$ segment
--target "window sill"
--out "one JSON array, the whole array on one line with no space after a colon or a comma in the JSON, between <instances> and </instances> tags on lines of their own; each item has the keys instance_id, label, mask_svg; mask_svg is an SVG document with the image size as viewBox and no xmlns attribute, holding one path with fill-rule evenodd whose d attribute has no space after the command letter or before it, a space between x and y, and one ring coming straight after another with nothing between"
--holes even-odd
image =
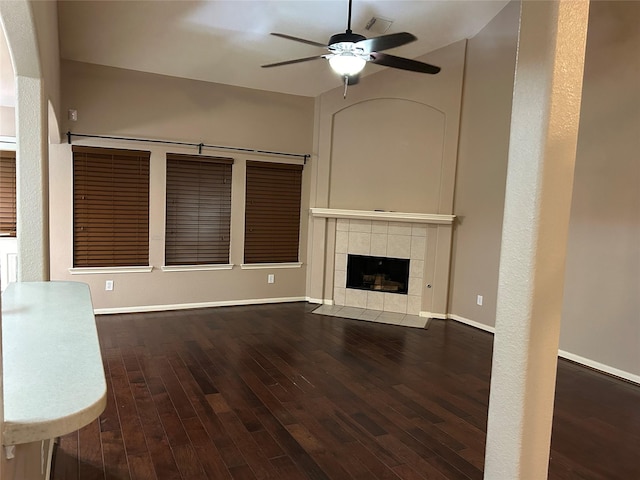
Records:
<instances>
[{"instance_id":1,"label":"window sill","mask_svg":"<svg viewBox=\"0 0 640 480\"><path fill-rule=\"evenodd\" d=\"M241 269L246 270L271 269L285 269L300 268L303 264L300 262L292 262L290 263L268 263L246 264L241 264Z\"/></svg>"},{"instance_id":2,"label":"window sill","mask_svg":"<svg viewBox=\"0 0 640 480\"><path fill-rule=\"evenodd\" d=\"M69 272L71 275L92 274L108 274L131 273L149 273L153 270L153 266L122 266L120 267L77 267L69 268Z\"/></svg>"},{"instance_id":3,"label":"window sill","mask_svg":"<svg viewBox=\"0 0 640 480\"><path fill-rule=\"evenodd\" d=\"M204 265L184 265L166 266L162 266L161 269L164 272L173 272L196 271L205 271L226 270L230 270L234 268L234 264L206 264Z\"/></svg>"}]
</instances>

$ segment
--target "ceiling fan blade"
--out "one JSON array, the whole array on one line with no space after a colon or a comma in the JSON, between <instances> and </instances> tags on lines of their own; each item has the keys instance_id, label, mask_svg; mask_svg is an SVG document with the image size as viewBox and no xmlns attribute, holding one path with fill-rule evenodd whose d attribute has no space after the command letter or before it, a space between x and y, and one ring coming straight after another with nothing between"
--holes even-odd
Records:
<instances>
[{"instance_id":1,"label":"ceiling fan blade","mask_svg":"<svg viewBox=\"0 0 640 480\"><path fill-rule=\"evenodd\" d=\"M370 55L372 63L389 67L411 71L430 74L437 74L441 69L439 67L414 60L382 53L372 52Z\"/></svg>"},{"instance_id":2,"label":"ceiling fan blade","mask_svg":"<svg viewBox=\"0 0 640 480\"><path fill-rule=\"evenodd\" d=\"M285 61L269 64L263 65L260 67L265 68L276 67L286 65L300 63L308 61L319 59L324 57L321 55L319 56L315 56L296 59Z\"/></svg>"},{"instance_id":3,"label":"ceiling fan blade","mask_svg":"<svg viewBox=\"0 0 640 480\"><path fill-rule=\"evenodd\" d=\"M395 34L384 35L360 41L356 43L356 46L364 49L366 53L377 52L401 46L417 40L415 36L406 32L393 33Z\"/></svg>"},{"instance_id":4,"label":"ceiling fan blade","mask_svg":"<svg viewBox=\"0 0 640 480\"><path fill-rule=\"evenodd\" d=\"M317 42L300 38L280 33L273 33L272 31L271 35L290 40L310 45L324 48L328 47L326 46L328 45Z\"/></svg>"}]
</instances>

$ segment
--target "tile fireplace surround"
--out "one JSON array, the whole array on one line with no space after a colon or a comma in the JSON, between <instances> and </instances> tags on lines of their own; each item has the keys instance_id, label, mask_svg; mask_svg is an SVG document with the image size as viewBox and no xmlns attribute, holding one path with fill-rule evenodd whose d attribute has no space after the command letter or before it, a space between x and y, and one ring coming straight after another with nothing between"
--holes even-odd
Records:
<instances>
[{"instance_id":1,"label":"tile fireplace surround","mask_svg":"<svg viewBox=\"0 0 640 480\"><path fill-rule=\"evenodd\" d=\"M337 219L336 228L335 259L334 266L334 292L333 299L335 305L364 308L374 310L414 315L418 315L421 309L424 263L427 239L427 225L373 220L345 219ZM347 254L410 259L408 295L346 288Z\"/></svg>"},{"instance_id":2,"label":"tile fireplace surround","mask_svg":"<svg viewBox=\"0 0 640 480\"><path fill-rule=\"evenodd\" d=\"M327 235L317 234L318 242L313 246L324 252L326 269L323 274L324 291L329 293L320 303L396 314L415 315L431 318L446 318L446 301L447 295L452 225L455 215L350 210L311 208L315 228L319 228ZM347 259L349 254L410 259L408 294L401 294L346 288Z\"/></svg>"}]
</instances>

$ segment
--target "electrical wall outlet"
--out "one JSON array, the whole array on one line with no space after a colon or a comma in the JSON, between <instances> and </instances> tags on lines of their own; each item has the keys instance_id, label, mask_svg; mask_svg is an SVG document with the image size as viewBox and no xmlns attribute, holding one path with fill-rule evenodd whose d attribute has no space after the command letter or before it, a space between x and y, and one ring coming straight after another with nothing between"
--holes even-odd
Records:
<instances>
[{"instance_id":1,"label":"electrical wall outlet","mask_svg":"<svg viewBox=\"0 0 640 480\"><path fill-rule=\"evenodd\" d=\"M483 304L483 296L481 295L477 295L477 304L478 306L482 306Z\"/></svg>"},{"instance_id":2,"label":"electrical wall outlet","mask_svg":"<svg viewBox=\"0 0 640 480\"><path fill-rule=\"evenodd\" d=\"M105 285L105 290L108 291L112 291L114 287L114 283L113 280L106 280Z\"/></svg>"},{"instance_id":3,"label":"electrical wall outlet","mask_svg":"<svg viewBox=\"0 0 640 480\"><path fill-rule=\"evenodd\" d=\"M268 282L269 284L273 284L275 282L275 278L274 274L268 274Z\"/></svg>"}]
</instances>

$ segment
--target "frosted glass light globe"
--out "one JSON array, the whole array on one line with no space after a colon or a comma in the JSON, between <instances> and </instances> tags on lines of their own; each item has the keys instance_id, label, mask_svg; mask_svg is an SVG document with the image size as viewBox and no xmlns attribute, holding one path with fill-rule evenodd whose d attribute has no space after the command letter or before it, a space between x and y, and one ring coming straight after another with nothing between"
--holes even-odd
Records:
<instances>
[{"instance_id":1,"label":"frosted glass light globe","mask_svg":"<svg viewBox=\"0 0 640 480\"><path fill-rule=\"evenodd\" d=\"M349 76L357 74L362 71L366 63L366 60L350 53L344 53L332 56L329 60L331 68L337 73L342 76Z\"/></svg>"}]
</instances>

